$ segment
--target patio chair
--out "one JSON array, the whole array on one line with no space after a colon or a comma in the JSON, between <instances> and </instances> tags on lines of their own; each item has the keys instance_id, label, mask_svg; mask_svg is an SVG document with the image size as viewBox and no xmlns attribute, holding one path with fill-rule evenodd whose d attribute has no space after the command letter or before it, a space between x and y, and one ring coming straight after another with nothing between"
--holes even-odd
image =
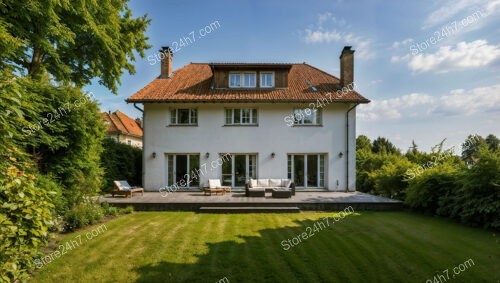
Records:
<instances>
[{"instance_id":1,"label":"patio chair","mask_svg":"<svg viewBox=\"0 0 500 283\"><path fill-rule=\"evenodd\" d=\"M132 197L132 194L135 193L141 192L143 197L144 193L144 189L143 188L135 187L130 186L127 181L121 180L123 181L114 181L115 187L116 188L112 191L111 192L113 198L116 195L124 195L127 197Z\"/></svg>"},{"instance_id":2,"label":"patio chair","mask_svg":"<svg viewBox=\"0 0 500 283\"><path fill-rule=\"evenodd\" d=\"M209 179L209 186L204 188L204 190L205 194L209 193L211 196L211 193L216 193L220 192L223 194L226 192L231 192L231 187L229 186L222 186L220 180L218 179Z\"/></svg>"}]
</instances>

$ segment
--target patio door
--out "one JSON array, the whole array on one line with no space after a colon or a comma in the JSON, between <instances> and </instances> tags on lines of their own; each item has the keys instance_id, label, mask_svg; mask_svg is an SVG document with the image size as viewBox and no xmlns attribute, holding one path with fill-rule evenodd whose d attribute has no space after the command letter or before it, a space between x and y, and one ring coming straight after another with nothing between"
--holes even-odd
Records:
<instances>
[{"instance_id":1,"label":"patio door","mask_svg":"<svg viewBox=\"0 0 500 283\"><path fill-rule=\"evenodd\" d=\"M325 156L324 154L289 154L288 157L288 178L293 180L296 186L296 187L307 188L325 188L324 180Z\"/></svg>"},{"instance_id":2,"label":"patio door","mask_svg":"<svg viewBox=\"0 0 500 283\"><path fill-rule=\"evenodd\" d=\"M167 171L166 178L166 182L167 186L176 187L186 188L190 188L199 187L199 160L200 158L199 154L167 154L166 157L166 167Z\"/></svg>"},{"instance_id":3,"label":"patio door","mask_svg":"<svg viewBox=\"0 0 500 283\"><path fill-rule=\"evenodd\" d=\"M253 154L220 154L222 161L223 159L222 170L222 184L226 186L237 187L244 187L247 181L251 178L256 178L256 167L257 155Z\"/></svg>"}]
</instances>

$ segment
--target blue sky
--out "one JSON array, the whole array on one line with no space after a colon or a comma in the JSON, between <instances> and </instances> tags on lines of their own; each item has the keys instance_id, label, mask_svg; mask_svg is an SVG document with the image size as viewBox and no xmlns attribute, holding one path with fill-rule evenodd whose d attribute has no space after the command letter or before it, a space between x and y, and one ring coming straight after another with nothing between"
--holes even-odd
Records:
<instances>
[{"instance_id":1,"label":"blue sky","mask_svg":"<svg viewBox=\"0 0 500 283\"><path fill-rule=\"evenodd\" d=\"M99 100L103 111L121 110L132 117L140 117L141 113L123 101L159 75L160 67L153 59L160 47L180 45L180 38L194 36L194 41L182 47L173 55L174 70L192 62L306 62L339 77L339 55L344 45L352 45L355 50L355 79L357 90L373 102L358 108L357 134L364 134L373 139L379 136L386 136L401 149L406 150L414 139L421 149L426 150L446 138L446 146L458 148L468 134L494 134L500 137L500 16L500 0L374 1L280 1L276 0L228 1L183 1L131 0L130 6L135 16L147 14L152 21L147 32L153 47L146 51L146 58L137 58L135 75L124 74L118 96L96 83L87 87ZM214 22L207 35L201 36L199 31Z\"/></svg>"}]
</instances>

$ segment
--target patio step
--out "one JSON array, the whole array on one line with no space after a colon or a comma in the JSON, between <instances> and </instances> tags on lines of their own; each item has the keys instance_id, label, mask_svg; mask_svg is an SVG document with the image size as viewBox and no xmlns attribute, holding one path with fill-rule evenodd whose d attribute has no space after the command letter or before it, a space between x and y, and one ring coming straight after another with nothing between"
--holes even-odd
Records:
<instances>
[{"instance_id":1,"label":"patio step","mask_svg":"<svg viewBox=\"0 0 500 283\"><path fill-rule=\"evenodd\" d=\"M248 206L232 207L228 206L224 207L218 206L205 206L199 208L199 212L206 213L299 213L300 211L299 207L285 206Z\"/></svg>"}]
</instances>

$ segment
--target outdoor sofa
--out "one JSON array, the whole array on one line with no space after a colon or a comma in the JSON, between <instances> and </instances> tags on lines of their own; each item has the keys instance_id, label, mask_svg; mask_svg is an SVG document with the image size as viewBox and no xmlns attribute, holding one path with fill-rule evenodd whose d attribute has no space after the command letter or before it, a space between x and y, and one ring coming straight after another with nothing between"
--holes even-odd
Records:
<instances>
[{"instance_id":1,"label":"outdoor sofa","mask_svg":"<svg viewBox=\"0 0 500 283\"><path fill-rule=\"evenodd\" d=\"M246 185L246 197L264 197L266 192L270 192L273 193L273 197L280 197L278 198L290 197L295 194L295 185L291 180L287 179L250 179Z\"/></svg>"}]
</instances>

